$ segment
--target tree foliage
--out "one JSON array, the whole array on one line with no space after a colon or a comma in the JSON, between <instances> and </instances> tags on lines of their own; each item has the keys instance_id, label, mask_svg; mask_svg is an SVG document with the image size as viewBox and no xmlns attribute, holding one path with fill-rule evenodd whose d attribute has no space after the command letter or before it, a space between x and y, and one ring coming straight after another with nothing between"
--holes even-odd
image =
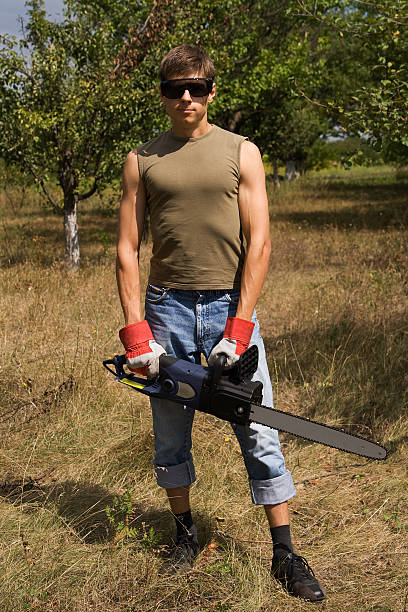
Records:
<instances>
[{"instance_id":1,"label":"tree foliage","mask_svg":"<svg viewBox=\"0 0 408 612\"><path fill-rule=\"evenodd\" d=\"M360 34L362 45L372 51L372 82L356 92L354 99L356 106L348 115L352 124L361 124L362 131L371 135L377 140L378 147L383 149L386 157L407 161L408 157L408 2L404 0L395 1L381 0L381 2L373 2L365 12Z\"/></svg>"},{"instance_id":2,"label":"tree foliage","mask_svg":"<svg viewBox=\"0 0 408 612\"><path fill-rule=\"evenodd\" d=\"M408 0L346 0L328 11L321 11L320 2L303 1L302 8L332 39L331 51L326 58L331 83L325 95L321 95L319 100L327 104L333 123L342 125L348 134L366 134L376 146L386 157L406 162L408 158L408 18Z\"/></svg>"}]
</instances>

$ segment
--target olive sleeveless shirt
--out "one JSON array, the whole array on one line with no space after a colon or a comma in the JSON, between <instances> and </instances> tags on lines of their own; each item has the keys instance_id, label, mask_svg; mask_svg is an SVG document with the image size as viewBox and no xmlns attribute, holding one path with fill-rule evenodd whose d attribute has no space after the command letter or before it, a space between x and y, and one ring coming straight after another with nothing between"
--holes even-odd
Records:
<instances>
[{"instance_id":1,"label":"olive sleeveless shirt","mask_svg":"<svg viewBox=\"0 0 408 612\"><path fill-rule=\"evenodd\" d=\"M145 186L153 243L149 282L157 285L179 289L194 290L239 288L245 253L238 206L238 191L240 176L240 146L246 138L222 129L213 125L206 134L197 138L182 138L174 136L170 130L137 148L140 175Z\"/></svg>"}]
</instances>

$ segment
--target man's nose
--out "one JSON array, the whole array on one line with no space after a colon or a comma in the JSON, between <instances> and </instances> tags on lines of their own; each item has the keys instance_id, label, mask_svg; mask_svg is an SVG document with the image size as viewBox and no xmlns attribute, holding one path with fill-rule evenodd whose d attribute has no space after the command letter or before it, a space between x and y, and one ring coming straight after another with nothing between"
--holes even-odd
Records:
<instances>
[{"instance_id":1,"label":"man's nose","mask_svg":"<svg viewBox=\"0 0 408 612\"><path fill-rule=\"evenodd\" d=\"M188 89L186 89L181 97L181 99L187 101L191 101L192 98L191 97L190 93Z\"/></svg>"}]
</instances>

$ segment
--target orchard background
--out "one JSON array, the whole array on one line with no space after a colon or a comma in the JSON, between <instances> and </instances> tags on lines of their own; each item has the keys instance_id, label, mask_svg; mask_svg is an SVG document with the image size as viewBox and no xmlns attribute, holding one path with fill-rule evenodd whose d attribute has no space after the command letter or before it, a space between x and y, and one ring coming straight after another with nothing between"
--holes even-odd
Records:
<instances>
[{"instance_id":1,"label":"orchard background","mask_svg":"<svg viewBox=\"0 0 408 612\"><path fill-rule=\"evenodd\" d=\"M290 502L295 548L307 557L328 592L325 610L408 611L407 370L407 150L407 2L207 1L188 4L170 0L105 2L65 1L65 14L57 24L48 18L39 0L30 1L20 42L2 36L0 54L0 331L0 509L0 602L5 612L55 610L63 612L254 611L302 610L311 605L289 597L269 575L272 548L263 511L252 506L239 447L227 423L199 413L194 425L194 453L199 475L191 494L200 536L200 553L193 571L184 577L161 577L160 568L172 537L166 500L156 485L152 466L153 440L148 400L117 384L102 368L101 361L122 349L116 332L123 325L115 278L115 245L121 169L127 151L168 127L157 97L157 67L162 54L179 42L204 43L217 63L217 93L209 120L253 139L262 151L267 177L273 248L268 276L257 310L267 350L276 406L376 440L390 449L386 462L370 461L286 435L280 439L299 494ZM140 252L143 281L147 279L151 243L148 236Z\"/></svg>"}]
</instances>

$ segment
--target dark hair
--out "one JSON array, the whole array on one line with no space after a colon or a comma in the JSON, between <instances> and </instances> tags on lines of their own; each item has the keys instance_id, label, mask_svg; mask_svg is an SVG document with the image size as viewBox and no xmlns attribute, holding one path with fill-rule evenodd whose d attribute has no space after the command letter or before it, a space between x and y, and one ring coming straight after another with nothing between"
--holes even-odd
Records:
<instances>
[{"instance_id":1,"label":"dark hair","mask_svg":"<svg viewBox=\"0 0 408 612\"><path fill-rule=\"evenodd\" d=\"M170 50L161 61L158 74L160 80L167 80L172 77L181 76L193 72L198 73L204 77L211 78L215 78L215 68L213 62L204 48L200 46L194 46L185 44L176 47Z\"/></svg>"}]
</instances>

